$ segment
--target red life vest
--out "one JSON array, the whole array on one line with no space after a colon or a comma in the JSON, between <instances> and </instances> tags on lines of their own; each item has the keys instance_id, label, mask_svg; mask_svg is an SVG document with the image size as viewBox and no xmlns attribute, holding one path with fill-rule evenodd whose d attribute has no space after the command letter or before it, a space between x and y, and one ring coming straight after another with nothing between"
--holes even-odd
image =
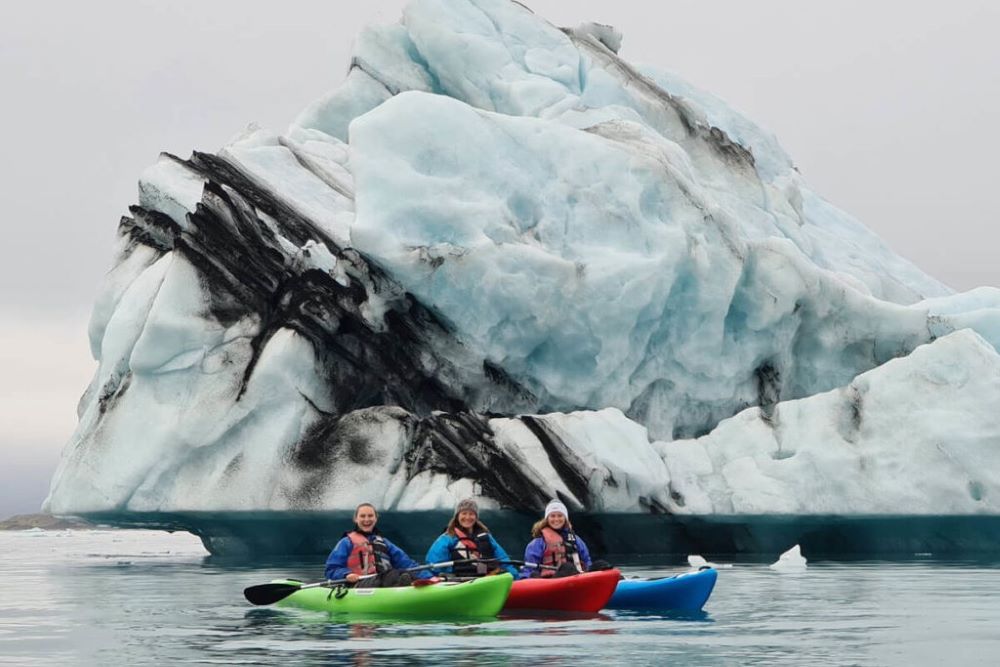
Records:
<instances>
[{"instance_id":1,"label":"red life vest","mask_svg":"<svg viewBox=\"0 0 1000 667\"><path fill-rule=\"evenodd\" d=\"M579 559L575 535L572 531L568 531L565 540L560 533L548 527L544 527L541 532L546 545L541 561L542 565L557 567L570 560L579 573L585 571ZM555 573L554 569L545 568L540 570L540 577L552 577Z\"/></svg>"},{"instance_id":2,"label":"red life vest","mask_svg":"<svg viewBox=\"0 0 1000 667\"><path fill-rule=\"evenodd\" d=\"M345 535L351 540L352 548L347 560L346 566L352 573L363 575L381 573L392 569L388 548L380 535L374 534L369 536L357 531L350 531Z\"/></svg>"},{"instance_id":3,"label":"red life vest","mask_svg":"<svg viewBox=\"0 0 1000 667\"><path fill-rule=\"evenodd\" d=\"M474 536L467 534L460 528L456 526L454 531L458 541L450 549L450 557L454 560L476 559L480 558L487 559L494 558L495 554L490 541L488 532L482 532ZM453 566L453 572L460 576L482 576L495 566L484 562L460 563Z\"/></svg>"}]
</instances>

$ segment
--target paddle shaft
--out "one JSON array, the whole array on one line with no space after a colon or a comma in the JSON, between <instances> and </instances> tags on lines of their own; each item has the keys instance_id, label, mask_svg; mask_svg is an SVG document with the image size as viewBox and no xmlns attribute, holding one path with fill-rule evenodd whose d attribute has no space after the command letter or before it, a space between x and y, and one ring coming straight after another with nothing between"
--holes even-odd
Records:
<instances>
[{"instance_id":1,"label":"paddle shaft","mask_svg":"<svg viewBox=\"0 0 1000 667\"><path fill-rule=\"evenodd\" d=\"M408 573L429 569L452 567L453 565L474 560L472 559L457 560L421 565L402 570L401 572ZM338 580L329 580L303 585L299 589L319 587L329 587L351 583L355 583L345 578ZM355 582L377 577L381 573L374 573L366 575L359 575Z\"/></svg>"},{"instance_id":2,"label":"paddle shaft","mask_svg":"<svg viewBox=\"0 0 1000 667\"><path fill-rule=\"evenodd\" d=\"M505 565L516 565L523 566L535 569L546 569L557 570L559 567L528 562L521 560L517 560L483 559L479 559L488 562L493 562Z\"/></svg>"}]
</instances>

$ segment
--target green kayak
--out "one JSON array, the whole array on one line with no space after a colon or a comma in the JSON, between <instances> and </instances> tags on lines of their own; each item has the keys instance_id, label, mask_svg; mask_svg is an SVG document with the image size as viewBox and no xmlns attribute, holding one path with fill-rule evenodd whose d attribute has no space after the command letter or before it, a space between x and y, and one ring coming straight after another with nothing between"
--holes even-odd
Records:
<instances>
[{"instance_id":1,"label":"green kayak","mask_svg":"<svg viewBox=\"0 0 1000 667\"><path fill-rule=\"evenodd\" d=\"M341 614L401 616L444 617L466 616L483 617L497 615L505 603L513 581L511 574L503 574L462 582L443 582L417 587L409 586L389 588L329 588L321 587L302 589L277 602L277 606L292 607ZM278 580L274 582L296 585L301 583L293 580Z\"/></svg>"}]
</instances>

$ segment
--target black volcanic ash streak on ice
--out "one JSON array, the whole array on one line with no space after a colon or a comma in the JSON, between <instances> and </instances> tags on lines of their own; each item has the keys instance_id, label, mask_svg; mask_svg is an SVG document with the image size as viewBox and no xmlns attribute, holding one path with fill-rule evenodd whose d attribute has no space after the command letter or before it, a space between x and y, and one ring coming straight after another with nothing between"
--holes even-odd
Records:
<instances>
[{"instance_id":1,"label":"black volcanic ash streak on ice","mask_svg":"<svg viewBox=\"0 0 1000 667\"><path fill-rule=\"evenodd\" d=\"M322 270L307 270L299 274L292 271L273 231L257 216L254 206L230 187L217 185L212 174L201 172L209 179L197 210L189 216L193 231L182 235L176 246L207 280L206 294L210 295L213 315L226 325L254 312L261 317L261 330L252 343L253 356L244 373L243 390L248 382L261 352L273 335L284 327L295 331L311 342L328 375L328 384L339 412L377 405L397 405L420 413L436 409L459 410L467 407L461 397L418 366L423 350L420 335L431 329L431 322L409 299L395 306L410 310L386 312L386 331L375 331L365 320L359 308L369 295L356 281L343 286ZM269 209L280 215L282 207L273 204ZM255 196L260 202L265 196L260 191ZM274 218L280 226L282 218Z\"/></svg>"},{"instance_id":2,"label":"black volcanic ash streak on ice","mask_svg":"<svg viewBox=\"0 0 1000 667\"><path fill-rule=\"evenodd\" d=\"M471 480L483 494L507 508L536 511L548 501L550 493L515 450L510 452L498 443L486 417L471 410L478 406L494 415L537 410L539 399L508 375L504 369L465 350L442 319L355 250L338 246L324 230L227 158L196 153L189 162L167 156L204 179L202 198L182 225L160 212L134 207L120 229L132 248L145 244L161 254L173 251L193 266L198 276L208 316L228 327L247 320L258 325L236 400L240 400L264 348L280 329L291 329L311 343L326 395L301 396L312 409L303 435L288 451L287 462L302 473L301 481L284 492L296 507L317 507L341 465L380 466L404 465L407 482L424 472L442 473L452 481ZM556 468L579 499L589 505L585 467L559 439L537 423L532 427ZM384 462L385 443L375 441L385 420L397 420L404 439L401 463ZM310 242L324 245L338 264L336 274L304 264ZM115 383L107 400L117 399Z\"/></svg>"},{"instance_id":3,"label":"black volcanic ash streak on ice","mask_svg":"<svg viewBox=\"0 0 1000 667\"><path fill-rule=\"evenodd\" d=\"M450 414L439 413L418 420L412 442L412 448L406 455L408 480L426 470L447 474L452 479L467 478L479 484L482 494L498 501L503 508L536 511L548 501L547 492L521 471L523 463L516 460L499 446L486 418L481 415L466 412Z\"/></svg>"},{"instance_id":4,"label":"black volcanic ash streak on ice","mask_svg":"<svg viewBox=\"0 0 1000 667\"><path fill-rule=\"evenodd\" d=\"M212 314L225 326L231 325L250 312L266 313L274 293L289 274L285 267L284 257L273 234L239 195L209 180L205 185L202 200L188 217L193 230L181 235L176 244L177 250L193 264L205 280L206 294L209 298Z\"/></svg>"},{"instance_id":5,"label":"black volcanic ash streak on ice","mask_svg":"<svg viewBox=\"0 0 1000 667\"><path fill-rule=\"evenodd\" d=\"M301 473L301 484L288 496L297 506L316 506L337 475L337 468L342 465L383 467L392 476L398 471L398 465L404 465L407 483L424 472L443 474L452 482L465 479L477 484L482 495L493 499L506 509L536 511L548 501L548 492L523 471L525 465L498 444L485 416L468 412L442 413L421 417L397 407L383 406L354 411L342 416L324 416L315 423L289 454L290 461ZM403 439L400 463L386 461L386 443L376 440L385 436L385 425L394 421Z\"/></svg>"},{"instance_id":6,"label":"black volcanic ash streak on ice","mask_svg":"<svg viewBox=\"0 0 1000 667\"><path fill-rule=\"evenodd\" d=\"M843 401L838 412L836 425L838 433L846 443L857 444L864 416L864 395L858 386L853 383L840 391Z\"/></svg>"},{"instance_id":7,"label":"black volcanic ash streak on ice","mask_svg":"<svg viewBox=\"0 0 1000 667\"><path fill-rule=\"evenodd\" d=\"M582 509L593 509L593 500L589 484L592 468L584 462L548 427L543 418L525 415L520 418L539 441L545 451L552 466L570 491L582 505ZM564 502L568 499L562 498Z\"/></svg>"},{"instance_id":8,"label":"black volcanic ash streak on ice","mask_svg":"<svg viewBox=\"0 0 1000 667\"><path fill-rule=\"evenodd\" d=\"M756 380L757 396L757 403L760 407L762 417L766 423L772 423L775 416L775 409L781 398L781 374L778 368L770 361L765 361L755 369L754 374Z\"/></svg>"},{"instance_id":9,"label":"black volcanic ash streak on ice","mask_svg":"<svg viewBox=\"0 0 1000 667\"><path fill-rule=\"evenodd\" d=\"M745 171L756 179L755 159L752 152L733 140L722 129L712 126L707 126L688 106L682 99L673 96L647 77L638 72L635 68L593 35L587 34L580 34L571 29L562 29L581 52L585 52L606 68L617 70L624 81L622 85L625 90L633 87L649 95L662 103L661 109L674 114L690 135L699 138L709 146L731 167Z\"/></svg>"},{"instance_id":10,"label":"black volcanic ash streak on ice","mask_svg":"<svg viewBox=\"0 0 1000 667\"><path fill-rule=\"evenodd\" d=\"M537 403L537 397L527 389L518 383L501 367L488 360L483 360L483 369L485 376L495 384L506 388L511 394L531 403Z\"/></svg>"},{"instance_id":11,"label":"black volcanic ash streak on ice","mask_svg":"<svg viewBox=\"0 0 1000 667\"><path fill-rule=\"evenodd\" d=\"M117 259L118 264L122 263L140 246L153 249L155 253L152 263L174 248L174 239L181 228L170 217L156 211L150 211L138 206L132 206L129 210L133 217L123 216L120 220L117 232L126 242ZM118 361L105 382L98 390L98 413L103 416L115 407L125 394L131 384L132 376L127 357Z\"/></svg>"},{"instance_id":12,"label":"black volcanic ash streak on ice","mask_svg":"<svg viewBox=\"0 0 1000 667\"><path fill-rule=\"evenodd\" d=\"M365 293L356 284L346 289L322 271L310 270L291 280L284 288L280 314L274 318L270 328L285 327L295 330L312 343L318 361L327 371L327 379L338 413L381 405L396 405L423 414L436 410L462 410L467 404L454 390L446 386L435 376L427 373L417 362L422 342L413 329L414 320L419 320L421 312L393 311L386 312L386 330L372 331L357 309L357 292Z\"/></svg>"},{"instance_id":13,"label":"black volcanic ash streak on ice","mask_svg":"<svg viewBox=\"0 0 1000 667\"><path fill-rule=\"evenodd\" d=\"M368 410L359 410L342 416L324 415L312 425L289 453L289 460L300 472L300 484L289 494L289 498L296 506L317 507L324 493L329 490L330 480L338 465L345 462L357 465L376 465L383 462L381 454L371 439L378 436L380 423L391 421L402 422L409 413L397 408L377 408Z\"/></svg>"},{"instance_id":14,"label":"black volcanic ash streak on ice","mask_svg":"<svg viewBox=\"0 0 1000 667\"><path fill-rule=\"evenodd\" d=\"M233 189L249 202L279 222L282 234L296 245L300 247L310 240L322 243L336 255L340 255L340 248L328 234L270 191L266 186L221 156L195 151L189 161L169 156L184 166L206 178Z\"/></svg>"},{"instance_id":15,"label":"black volcanic ash streak on ice","mask_svg":"<svg viewBox=\"0 0 1000 667\"><path fill-rule=\"evenodd\" d=\"M254 312L261 317L261 330L252 345L253 357L245 372L244 387L265 344L281 328L293 329L311 342L328 375L329 388L340 412L381 404L397 405L423 415L433 410L458 411L469 409L468 388L463 380L451 387L440 379L439 372L451 366L434 348L435 341L456 347L451 331L413 296L404 292L380 269L354 251L343 249L316 225L238 167L221 157L196 152L189 162L170 157L207 180L202 201L189 217L193 231L181 234L178 247L206 278L212 313L225 325ZM343 264L350 283L344 286L320 269L296 272L275 234L280 234L300 247L311 241L321 243ZM522 408L530 394L507 377L504 382L490 383L501 404ZM374 293L389 301L382 330L375 330L362 313L362 305ZM272 222L264 223L257 212L264 212ZM485 372L480 378L489 382L495 377Z\"/></svg>"},{"instance_id":16,"label":"black volcanic ash streak on ice","mask_svg":"<svg viewBox=\"0 0 1000 667\"><path fill-rule=\"evenodd\" d=\"M383 79L377 69L358 56L354 56L350 62L349 71L357 69L384 87L390 96L394 96L402 92L400 86L390 83Z\"/></svg>"},{"instance_id":17,"label":"black volcanic ash streak on ice","mask_svg":"<svg viewBox=\"0 0 1000 667\"><path fill-rule=\"evenodd\" d=\"M183 228L163 213L133 206L134 219L123 218L119 231L128 237L131 247L141 243L162 253L174 249L197 269L211 316L226 327L255 314L261 321L260 331L252 343L252 358L245 371L241 396L265 345L280 328L292 329L310 341L327 376L328 385L338 410L346 411L381 404L397 405L424 415L434 410L459 411L471 408L469 383L488 386L490 408L508 413L535 407L536 399L506 374L482 367L479 377L465 377L438 350L461 347L445 323L410 294L402 291L385 273L354 250L340 248L328 234L245 172L222 157L195 152L190 162L165 153L165 157L205 179L203 197ZM311 241L323 244L342 265L349 279L344 286L323 270L295 270L293 259L277 239L278 233L299 247ZM372 294L389 302L380 330L375 330L360 311ZM261 219L260 212L270 217L268 223Z\"/></svg>"},{"instance_id":18,"label":"black volcanic ash streak on ice","mask_svg":"<svg viewBox=\"0 0 1000 667\"><path fill-rule=\"evenodd\" d=\"M103 415L113 408L126 392L131 383L132 377L132 373L128 368L126 363L120 363L101 388L98 397L98 409L100 414Z\"/></svg>"},{"instance_id":19,"label":"black volcanic ash streak on ice","mask_svg":"<svg viewBox=\"0 0 1000 667\"><path fill-rule=\"evenodd\" d=\"M169 216L154 210L148 210L136 205L128 207L133 218L123 217L119 225L119 233L127 235L130 240L130 247L126 251L126 255L133 244L141 244L158 250L160 255L174 249L174 239L180 234L180 226Z\"/></svg>"}]
</instances>

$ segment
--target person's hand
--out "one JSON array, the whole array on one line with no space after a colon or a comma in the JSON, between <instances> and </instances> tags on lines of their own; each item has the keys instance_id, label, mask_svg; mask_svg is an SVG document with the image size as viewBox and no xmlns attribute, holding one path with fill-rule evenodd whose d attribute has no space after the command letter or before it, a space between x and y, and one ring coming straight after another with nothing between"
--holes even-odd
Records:
<instances>
[{"instance_id":1,"label":"person's hand","mask_svg":"<svg viewBox=\"0 0 1000 667\"><path fill-rule=\"evenodd\" d=\"M359 575L355 573L348 573L345 578L349 583L353 583L357 582L360 578L360 575Z\"/></svg>"}]
</instances>

